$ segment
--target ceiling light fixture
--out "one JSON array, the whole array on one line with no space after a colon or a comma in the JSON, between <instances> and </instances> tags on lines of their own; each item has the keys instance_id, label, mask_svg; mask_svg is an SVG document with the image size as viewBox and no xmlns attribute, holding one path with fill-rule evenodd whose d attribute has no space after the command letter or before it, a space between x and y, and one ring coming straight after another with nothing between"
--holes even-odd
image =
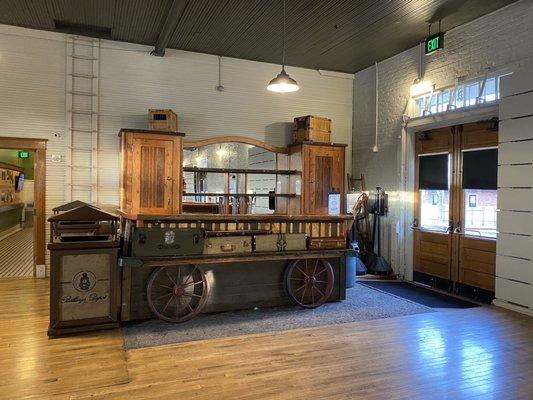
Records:
<instances>
[{"instance_id":1,"label":"ceiling light fixture","mask_svg":"<svg viewBox=\"0 0 533 400\"><path fill-rule=\"evenodd\" d=\"M267 87L269 91L281 93L293 92L299 90L299 87L296 81L289 76L286 72L284 68L285 62L285 50L286 28L286 2L287 1L283 0L283 33L282 56L282 69L280 73L273 79L269 83Z\"/></svg>"}]
</instances>

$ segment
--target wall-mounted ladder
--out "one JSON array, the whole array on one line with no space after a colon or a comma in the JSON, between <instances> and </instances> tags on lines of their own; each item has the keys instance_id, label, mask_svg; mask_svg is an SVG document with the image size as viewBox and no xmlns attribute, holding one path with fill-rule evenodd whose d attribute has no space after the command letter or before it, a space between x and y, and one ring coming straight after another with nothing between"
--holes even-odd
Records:
<instances>
[{"instance_id":1,"label":"wall-mounted ladder","mask_svg":"<svg viewBox=\"0 0 533 400\"><path fill-rule=\"evenodd\" d=\"M79 200L91 203L98 203L97 191L98 183L98 141L99 75L100 40L96 39L74 36L67 38L66 52L67 56L66 71L66 131L65 140L66 144L65 163L65 202Z\"/></svg>"}]
</instances>

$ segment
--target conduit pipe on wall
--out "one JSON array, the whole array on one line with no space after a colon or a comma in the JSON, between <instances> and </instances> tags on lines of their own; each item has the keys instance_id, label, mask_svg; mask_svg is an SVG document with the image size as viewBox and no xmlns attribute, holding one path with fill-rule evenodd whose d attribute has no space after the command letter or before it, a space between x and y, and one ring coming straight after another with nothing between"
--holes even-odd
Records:
<instances>
[{"instance_id":1,"label":"conduit pipe on wall","mask_svg":"<svg viewBox=\"0 0 533 400\"><path fill-rule=\"evenodd\" d=\"M373 148L373 152L375 152L375 153L379 151L378 142L378 113L379 93L378 95L379 81L378 64L379 63L375 62L375 139Z\"/></svg>"}]
</instances>

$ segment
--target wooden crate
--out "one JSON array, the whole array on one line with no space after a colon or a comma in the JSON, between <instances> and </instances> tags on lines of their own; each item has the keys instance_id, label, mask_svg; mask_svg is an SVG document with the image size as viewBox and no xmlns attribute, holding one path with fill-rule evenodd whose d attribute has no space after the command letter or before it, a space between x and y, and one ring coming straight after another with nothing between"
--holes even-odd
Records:
<instances>
[{"instance_id":1,"label":"wooden crate","mask_svg":"<svg viewBox=\"0 0 533 400\"><path fill-rule=\"evenodd\" d=\"M154 130L158 130L176 132L178 131L178 119L176 114L170 109L149 109L149 125L150 129Z\"/></svg>"},{"instance_id":2,"label":"wooden crate","mask_svg":"<svg viewBox=\"0 0 533 400\"><path fill-rule=\"evenodd\" d=\"M327 143L331 143L331 120L327 118L311 116L298 117L294 118L293 129L293 138L295 143L305 141L311 141Z\"/></svg>"}]
</instances>

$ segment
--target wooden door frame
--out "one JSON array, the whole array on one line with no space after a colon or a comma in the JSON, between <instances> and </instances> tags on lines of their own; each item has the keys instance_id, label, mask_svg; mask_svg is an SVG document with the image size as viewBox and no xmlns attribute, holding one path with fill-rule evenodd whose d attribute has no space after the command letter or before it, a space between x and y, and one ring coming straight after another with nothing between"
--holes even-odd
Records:
<instances>
[{"instance_id":1,"label":"wooden door frame","mask_svg":"<svg viewBox=\"0 0 533 400\"><path fill-rule=\"evenodd\" d=\"M5 149L24 150L35 151L34 178L34 207L35 211L34 224L34 236L33 251L34 255L33 274L36 277L36 269L37 265L45 265L45 223L46 195L45 191L46 177L46 151L47 139L32 139L16 137L0 137L0 148Z\"/></svg>"},{"instance_id":2,"label":"wooden door frame","mask_svg":"<svg viewBox=\"0 0 533 400\"><path fill-rule=\"evenodd\" d=\"M494 243L495 239L484 237L478 238L465 235L465 223L464 194L462 182L463 168L463 151L478 150L493 148L498 146L498 136L488 132L493 132L488 128L469 131L469 135L465 136L465 126L472 127L477 126L488 127L495 121L489 120L483 120L433 129L424 130L414 133L414 135L424 132L437 132L440 130L451 129L452 143L448 153L452 155L450 169L451 173L449 209L451 231L450 232L450 280L455 283L463 283L461 277L461 260L462 242L465 237L474 240L480 240ZM420 154L415 136L414 143L414 206L412 211L415 218L420 222L420 209L418 183ZM416 243L413 239L413 269L417 259ZM436 150L445 150L440 148Z\"/></svg>"}]
</instances>

